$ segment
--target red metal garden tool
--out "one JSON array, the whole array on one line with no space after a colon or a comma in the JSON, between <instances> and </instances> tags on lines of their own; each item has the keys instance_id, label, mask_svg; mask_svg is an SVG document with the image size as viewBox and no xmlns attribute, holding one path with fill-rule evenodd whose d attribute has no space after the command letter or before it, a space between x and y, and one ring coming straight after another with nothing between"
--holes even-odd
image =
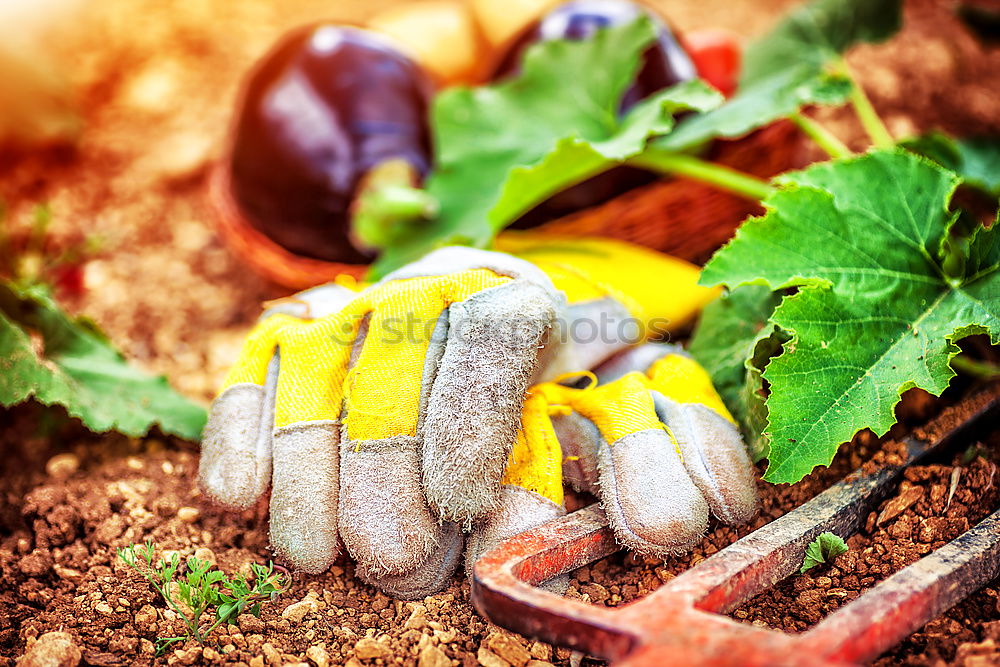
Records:
<instances>
[{"instance_id":1,"label":"red metal garden tool","mask_svg":"<svg viewBox=\"0 0 1000 667\"><path fill-rule=\"evenodd\" d=\"M855 473L798 508L730 545L644 598L613 610L563 598L535 585L619 550L600 507L593 505L508 540L482 557L475 567L472 596L475 607L494 623L519 633L632 667L670 664L701 665L847 665L871 660L1000 574L1000 510L943 547L878 584L807 631L796 635L737 622L724 614L779 582L798 568L807 545L825 530L845 537L856 532L869 513L893 492L907 466L975 439L996 425L1000 408L999 397L933 443L907 439L908 455L903 465L883 468L870 475Z\"/></svg>"}]
</instances>

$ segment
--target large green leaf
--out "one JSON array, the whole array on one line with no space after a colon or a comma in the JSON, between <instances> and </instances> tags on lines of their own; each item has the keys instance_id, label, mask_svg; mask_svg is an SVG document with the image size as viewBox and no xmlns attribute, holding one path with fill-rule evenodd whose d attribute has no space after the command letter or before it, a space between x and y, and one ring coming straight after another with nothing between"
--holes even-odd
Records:
<instances>
[{"instance_id":1,"label":"large green leaf","mask_svg":"<svg viewBox=\"0 0 1000 667\"><path fill-rule=\"evenodd\" d=\"M955 139L939 132L933 132L902 142L905 147L929 158L960 175L965 183L995 197L1000 197L1000 139L982 138Z\"/></svg>"},{"instance_id":2,"label":"large green leaf","mask_svg":"<svg viewBox=\"0 0 1000 667\"><path fill-rule=\"evenodd\" d=\"M839 104L846 100L851 90L851 83L834 65L847 49L860 42L879 42L889 38L899 29L901 22L901 0L816 0L793 12L771 31L747 48L737 94L719 109L685 119L670 135L655 142L656 147L677 151L686 150L718 137L739 137L781 118L785 118L808 104Z\"/></svg>"},{"instance_id":3,"label":"large green leaf","mask_svg":"<svg viewBox=\"0 0 1000 667\"><path fill-rule=\"evenodd\" d=\"M496 85L446 90L435 98L432 117L436 149L435 169L425 187L440 203L440 214L433 220L410 226L402 237L385 249L374 271L379 274L412 260L436 246L452 244L489 245L497 231L552 194L605 170L642 151L649 137L667 132L673 127L673 113L682 110L704 110L721 103L721 96L699 81L679 85L642 102L620 118L620 100L633 79L643 50L655 37L655 27L645 18L627 25L599 31L592 39L581 41L550 41L536 44L527 51L520 75Z\"/></svg>"},{"instance_id":4,"label":"large green leaf","mask_svg":"<svg viewBox=\"0 0 1000 667\"><path fill-rule=\"evenodd\" d=\"M10 406L32 398L46 405L58 404L64 406L69 414L80 419L89 429L100 432L113 429L131 436L142 436L156 423L163 432L194 440L199 438L206 419L205 410L173 391L164 378L150 376L130 366L103 335L85 320L69 318L57 305L43 286L21 287L6 281L0 283L0 405Z\"/></svg>"},{"instance_id":5,"label":"large green leaf","mask_svg":"<svg viewBox=\"0 0 1000 667\"><path fill-rule=\"evenodd\" d=\"M437 97L431 114L436 146L435 170L426 183L427 190L440 204L440 214L432 220L400 225L372 271L378 276L444 244L488 245L497 232L552 195L643 153L651 141L657 151L686 151L716 137L737 137L798 111L803 105L841 103L850 95L851 81L830 65L852 43L885 39L899 28L901 0L817 0L792 15L747 51L740 92L726 104L716 109L721 99L700 82L685 83L654 96L620 119L619 102L635 74L641 54L656 34L649 19L601 31L591 40L542 42L528 50L520 76L496 85L446 91ZM690 116L674 130L673 114L684 109L700 112Z\"/></svg>"},{"instance_id":6,"label":"large green leaf","mask_svg":"<svg viewBox=\"0 0 1000 667\"><path fill-rule=\"evenodd\" d=\"M994 343L1000 342L1000 240L997 227L977 228L966 246L962 275L954 276L942 269L942 243L956 216L946 209L960 178L928 161L903 151L879 151L854 159L821 164L781 178L784 187L766 200L767 215L748 221L706 267L701 280L706 284L766 284L773 289L797 287L797 293L783 298L770 320L791 336L781 355L771 360L762 376L769 384L767 432L770 438L769 466L765 478L775 482L796 482L818 465L828 465L839 446L865 427L883 435L894 422L894 409L902 392L915 386L940 395L954 374L948 362L958 351L955 340L974 333L989 333Z\"/></svg>"},{"instance_id":7,"label":"large green leaf","mask_svg":"<svg viewBox=\"0 0 1000 667\"><path fill-rule=\"evenodd\" d=\"M761 373L771 355L763 353L766 349L776 354L784 341L769 320L781 297L768 287L760 285L746 285L724 294L705 307L694 331L688 349L694 358L706 369L725 404L742 426L755 459L763 458L766 454L766 445L759 437L763 430L766 414Z\"/></svg>"},{"instance_id":8,"label":"large green leaf","mask_svg":"<svg viewBox=\"0 0 1000 667\"><path fill-rule=\"evenodd\" d=\"M673 126L673 114L679 111L708 109L718 105L723 97L700 81L690 81L671 88L649 98L633 108L623 119L612 135L604 139L585 138L578 136L566 137L558 141L554 149L533 165L512 167L504 183L499 197L489 213L489 221L497 232L539 203L564 189L640 153L650 137L669 132Z\"/></svg>"}]
</instances>

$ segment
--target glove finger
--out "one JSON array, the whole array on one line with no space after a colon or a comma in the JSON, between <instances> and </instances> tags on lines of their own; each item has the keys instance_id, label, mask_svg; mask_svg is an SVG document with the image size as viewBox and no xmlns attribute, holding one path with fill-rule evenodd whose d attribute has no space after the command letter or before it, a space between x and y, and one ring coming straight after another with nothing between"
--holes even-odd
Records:
<instances>
[{"instance_id":1,"label":"glove finger","mask_svg":"<svg viewBox=\"0 0 1000 667\"><path fill-rule=\"evenodd\" d=\"M566 390L569 402L575 410L595 424L600 435L596 448L600 498L613 531L620 542L638 553L662 556L687 551L699 540L707 527L709 505L689 476L674 444L658 418L645 378L641 374L633 373L607 385L585 390Z\"/></svg>"},{"instance_id":2,"label":"glove finger","mask_svg":"<svg viewBox=\"0 0 1000 667\"><path fill-rule=\"evenodd\" d=\"M648 377L658 415L670 429L681 451L683 461L691 477L708 502L713 514L725 523L742 523L756 514L758 503L754 472L740 434L705 370L677 345L648 342L610 360L595 371L602 381L612 381L633 370L644 370Z\"/></svg>"},{"instance_id":3,"label":"glove finger","mask_svg":"<svg viewBox=\"0 0 1000 667\"><path fill-rule=\"evenodd\" d=\"M361 567L373 577L407 574L415 570L440 548L445 538L445 530L427 505L420 486L420 443L416 437L400 435L380 440L351 441L344 430L341 444L341 503L339 513L340 534L348 551Z\"/></svg>"},{"instance_id":4,"label":"glove finger","mask_svg":"<svg viewBox=\"0 0 1000 667\"><path fill-rule=\"evenodd\" d=\"M429 584L417 570L454 547L454 530L441 525L428 507L421 485L421 443L416 434L425 375L435 369L448 319L439 315L432 335L425 338L422 331L411 331L412 337L396 337L389 328L409 317L428 317L428 313L398 312L396 308L412 308L402 301L370 316L356 346L356 360L349 375L349 388L340 449L342 482L339 515L340 533L346 547L368 579L404 589Z\"/></svg>"},{"instance_id":5,"label":"glove finger","mask_svg":"<svg viewBox=\"0 0 1000 667\"><path fill-rule=\"evenodd\" d=\"M684 464L691 478L707 500L713 515L727 524L743 524L755 515L759 507L754 470L739 432L733 424L706 406L699 404L681 404L667 398L658 392L652 392L658 412L673 434L681 451Z\"/></svg>"},{"instance_id":6,"label":"glove finger","mask_svg":"<svg viewBox=\"0 0 1000 667\"><path fill-rule=\"evenodd\" d=\"M212 405L203 435L199 465L199 485L206 495L222 505L236 509L244 509L253 505L266 489L271 477L271 435L274 413L274 393L279 373L279 363L276 351L278 332L294 320L284 315L263 320L248 337L237 360L224 383L224 388Z\"/></svg>"},{"instance_id":7,"label":"glove finger","mask_svg":"<svg viewBox=\"0 0 1000 667\"><path fill-rule=\"evenodd\" d=\"M522 423L503 478L499 504L496 510L476 524L467 541L465 572L471 578L474 565L480 556L504 540L565 514L562 483L562 455L559 442L548 414L548 402L541 392L530 392L524 406Z\"/></svg>"},{"instance_id":8,"label":"glove finger","mask_svg":"<svg viewBox=\"0 0 1000 667\"><path fill-rule=\"evenodd\" d=\"M657 412L676 438L689 474L708 501L713 514L724 523L737 524L747 521L755 515L759 507L754 468L740 434L715 390L706 372L692 359L685 354L671 354L653 363L648 372Z\"/></svg>"},{"instance_id":9,"label":"glove finger","mask_svg":"<svg viewBox=\"0 0 1000 667\"><path fill-rule=\"evenodd\" d=\"M440 591L446 587L454 574L461 560L464 538L460 526L454 523L444 523L437 544L426 559L411 570L400 574L377 576L359 562L356 572L357 576L364 581L378 588L388 595L398 599L417 600Z\"/></svg>"},{"instance_id":10,"label":"glove finger","mask_svg":"<svg viewBox=\"0 0 1000 667\"><path fill-rule=\"evenodd\" d=\"M275 551L297 569L314 574L323 572L331 566L338 554L339 423L334 420L317 420L287 425L276 429L273 440L274 454L272 489L270 501L270 542Z\"/></svg>"},{"instance_id":11,"label":"glove finger","mask_svg":"<svg viewBox=\"0 0 1000 667\"><path fill-rule=\"evenodd\" d=\"M343 385L353 340L360 325L357 311L348 307L335 315L286 327L279 337L281 372L278 377L275 400L274 456L270 505L271 543L276 552L297 568L310 573L322 572L332 564L338 553L338 524L340 409L343 399Z\"/></svg>"},{"instance_id":12,"label":"glove finger","mask_svg":"<svg viewBox=\"0 0 1000 667\"><path fill-rule=\"evenodd\" d=\"M423 482L428 502L441 519L458 521L468 525L496 509L500 501L500 483L508 457L516 439L526 388L539 367L539 357L555 318L556 305L551 291L532 282L521 279L483 291L450 307L448 340L429 395L424 423Z\"/></svg>"}]
</instances>

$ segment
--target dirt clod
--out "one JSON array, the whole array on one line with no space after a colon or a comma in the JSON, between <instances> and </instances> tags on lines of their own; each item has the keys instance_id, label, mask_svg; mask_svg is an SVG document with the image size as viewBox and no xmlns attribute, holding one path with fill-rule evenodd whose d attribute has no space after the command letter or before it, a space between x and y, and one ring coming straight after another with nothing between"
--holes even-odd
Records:
<instances>
[{"instance_id":1,"label":"dirt clod","mask_svg":"<svg viewBox=\"0 0 1000 667\"><path fill-rule=\"evenodd\" d=\"M354 645L354 654L358 659L365 660L384 658L392 653L385 644L370 638L362 638Z\"/></svg>"},{"instance_id":2,"label":"dirt clod","mask_svg":"<svg viewBox=\"0 0 1000 667\"><path fill-rule=\"evenodd\" d=\"M418 660L418 667L450 667L451 661L441 649L432 645L427 645L420 652Z\"/></svg>"},{"instance_id":3,"label":"dirt clod","mask_svg":"<svg viewBox=\"0 0 1000 667\"><path fill-rule=\"evenodd\" d=\"M330 663L330 658L328 653L324 644L317 644L307 648L305 655L316 667L327 667Z\"/></svg>"},{"instance_id":4,"label":"dirt clod","mask_svg":"<svg viewBox=\"0 0 1000 667\"><path fill-rule=\"evenodd\" d=\"M299 601L288 606L281 612L281 617L293 623L301 623L307 614L314 613L318 610L318 606L315 593L310 592L306 597Z\"/></svg>"},{"instance_id":5,"label":"dirt clod","mask_svg":"<svg viewBox=\"0 0 1000 667\"><path fill-rule=\"evenodd\" d=\"M78 455L71 453L64 453L53 456L46 464L46 473L51 477L58 480L67 478L78 472L80 465L80 461Z\"/></svg>"},{"instance_id":6,"label":"dirt clod","mask_svg":"<svg viewBox=\"0 0 1000 667\"><path fill-rule=\"evenodd\" d=\"M259 618L250 614L242 614L237 618L238 626L241 631L247 634L253 634L262 633L266 627L263 621Z\"/></svg>"},{"instance_id":7,"label":"dirt clod","mask_svg":"<svg viewBox=\"0 0 1000 667\"><path fill-rule=\"evenodd\" d=\"M178 509L176 514L177 518L185 523L191 524L195 523L199 519L201 514L199 508L185 506Z\"/></svg>"},{"instance_id":8,"label":"dirt clod","mask_svg":"<svg viewBox=\"0 0 1000 667\"><path fill-rule=\"evenodd\" d=\"M883 508L876 521L876 525L882 525L896 518L915 503L923 496L925 489L919 486L914 486L910 484L905 484L901 489L898 495L887 503Z\"/></svg>"},{"instance_id":9,"label":"dirt clod","mask_svg":"<svg viewBox=\"0 0 1000 667\"><path fill-rule=\"evenodd\" d=\"M477 660L482 667L510 667L511 664L484 646L481 646L476 655Z\"/></svg>"},{"instance_id":10,"label":"dirt clod","mask_svg":"<svg viewBox=\"0 0 1000 667\"><path fill-rule=\"evenodd\" d=\"M17 662L17 667L74 667L80 663L82 655L81 651L71 634L64 632L49 632L39 636L34 643L30 645L25 653Z\"/></svg>"},{"instance_id":11,"label":"dirt clod","mask_svg":"<svg viewBox=\"0 0 1000 667\"><path fill-rule=\"evenodd\" d=\"M522 646L521 642L508 634L502 633L496 633L488 637L486 644L491 651L515 667L523 667L531 658L530 653Z\"/></svg>"},{"instance_id":12,"label":"dirt clod","mask_svg":"<svg viewBox=\"0 0 1000 667\"><path fill-rule=\"evenodd\" d=\"M20 559L19 568L22 573L29 576L36 577L44 575L52 568L53 562L52 557L48 549L40 548L35 550Z\"/></svg>"}]
</instances>

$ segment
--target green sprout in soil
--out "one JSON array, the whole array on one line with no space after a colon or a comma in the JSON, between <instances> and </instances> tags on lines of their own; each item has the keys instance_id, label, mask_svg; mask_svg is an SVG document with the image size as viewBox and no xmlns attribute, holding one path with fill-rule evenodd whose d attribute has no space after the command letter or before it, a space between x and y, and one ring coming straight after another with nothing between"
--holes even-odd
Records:
<instances>
[{"instance_id":1,"label":"green sprout in soil","mask_svg":"<svg viewBox=\"0 0 1000 667\"><path fill-rule=\"evenodd\" d=\"M142 545L131 545L117 551L119 557L125 564L139 572L153 587L166 603L183 621L186 633L181 636L156 638L156 653L161 656L172 644L192 639L203 645L207 645L209 635L219 626L225 623L234 623L241 614L260 615L261 603L272 600L287 589L289 582L287 575L276 571L271 561L266 567L255 563L251 564L252 583L241 574L232 580L220 570L213 570L211 562L193 557L187 558L185 575L177 575L181 568L178 554L174 553L169 558L155 559L156 545L149 541Z\"/></svg>"},{"instance_id":2,"label":"green sprout in soil","mask_svg":"<svg viewBox=\"0 0 1000 667\"><path fill-rule=\"evenodd\" d=\"M834 558L848 551L848 547L842 538L831 532L823 532L809 544L806 550L806 554L799 573L803 574L808 570L819 565L832 562Z\"/></svg>"}]
</instances>

